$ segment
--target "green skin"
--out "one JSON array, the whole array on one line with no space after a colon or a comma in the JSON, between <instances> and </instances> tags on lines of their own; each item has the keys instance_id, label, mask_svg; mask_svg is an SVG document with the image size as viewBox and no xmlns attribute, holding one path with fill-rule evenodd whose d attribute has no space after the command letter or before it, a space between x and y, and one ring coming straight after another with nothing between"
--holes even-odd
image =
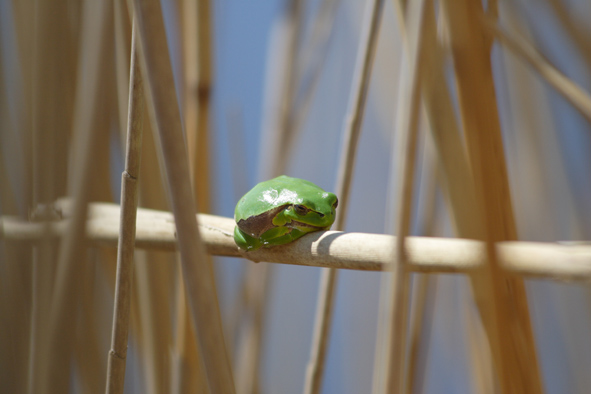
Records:
<instances>
[{"instance_id":1,"label":"green skin","mask_svg":"<svg viewBox=\"0 0 591 394\"><path fill-rule=\"evenodd\" d=\"M239 247L246 251L252 251L262 247L269 247L286 244L295 240L310 232L330 229L335 219L338 200L335 194L327 192L311 182L304 180L283 175L278 177L258 184L241 198L235 207L235 220L237 224L234 231L234 240Z\"/></svg>"}]
</instances>

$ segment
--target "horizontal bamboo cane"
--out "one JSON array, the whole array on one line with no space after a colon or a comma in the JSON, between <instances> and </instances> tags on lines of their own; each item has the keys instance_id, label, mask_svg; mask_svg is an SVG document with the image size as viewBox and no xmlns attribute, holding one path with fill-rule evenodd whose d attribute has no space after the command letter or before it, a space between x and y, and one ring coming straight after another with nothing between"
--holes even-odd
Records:
<instances>
[{"instance_id":1,"label":"horizontal bamboo cane","mask_svg":"<svg viewBox=\"0 0 591 394\"><path fill-rule=\"evenodd\" d=\"M198 214L200 231L209 254L222 256L241 257L257 262L263 261L274 263L370 271L382 271L393 261L392 248L395 237L381 234L330 231L310 233L296 242L282 246L250 252L241 251L233 241L234 219L214 215ZM591 243L574 241L550 243L515 241L507 241L496 244L500 265L507 271L518 275L564 281L591 281ZM408 268L413 272L434 273L467 273L479 267L486 259L485 245L481 241L453 238L407 237ZM171 213L139 208L137 217L136 248L175 251L176 243L174 220ZM89 215L87 223L87 235L90 242L112 247L117 247L119 222L119 205L107 203L94 203L89 205ZM62 235L68 222L64 220L52 224L25 222L13 217L3 216L0 220L0 239L15 241L33 241L41 239L48 226L50 232L56 236ZM61 202L62 213L66 219L69 215L68 204Z\"/></svg>"}]
</instances>

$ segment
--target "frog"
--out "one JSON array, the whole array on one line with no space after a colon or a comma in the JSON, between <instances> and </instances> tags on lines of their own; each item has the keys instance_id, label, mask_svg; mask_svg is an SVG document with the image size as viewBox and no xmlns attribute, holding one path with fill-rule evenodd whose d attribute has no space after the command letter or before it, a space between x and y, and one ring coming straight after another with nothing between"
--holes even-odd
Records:
<instances>
[{"instance_id":1,"label":"frog","mask_svg":"<svg viewBox=\"0 0 591 394\"><path fill-rule=\"evenodd\" d=\"M267 248L290 243L311 232L329 230L335 220L338 203L337 195L324 190L312 182L302 179L282 175L275 178L259 183L244 195L236 204L234 217L236 224L234 231L234 239L237 246L241 249L248 252L256 250L262 247Z\"/></svg>"}]
</instances>

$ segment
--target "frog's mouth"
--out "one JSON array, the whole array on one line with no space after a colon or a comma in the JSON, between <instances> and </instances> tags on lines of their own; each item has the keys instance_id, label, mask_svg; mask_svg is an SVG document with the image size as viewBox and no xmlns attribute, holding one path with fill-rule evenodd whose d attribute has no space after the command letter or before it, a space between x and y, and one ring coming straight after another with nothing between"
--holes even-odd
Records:
<instances>
[{"instance_id":1,"label":"frog's mouth","mask_svg":"<svg viewBox=\"0 0 591 394\"><path fill-rule=\"evenodd\" d=\"M309 229L309 231L316 230L326 230L331 227L329 226L318 226L298 221L293 220L290 222L285 224L285 227L291 228L302 229Z\"/></svg>"}]
</instances>

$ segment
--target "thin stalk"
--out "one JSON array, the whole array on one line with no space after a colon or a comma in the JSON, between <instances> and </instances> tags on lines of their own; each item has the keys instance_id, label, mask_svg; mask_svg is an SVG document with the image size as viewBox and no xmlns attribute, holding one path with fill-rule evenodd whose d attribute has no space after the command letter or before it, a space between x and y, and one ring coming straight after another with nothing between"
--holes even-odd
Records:
<instances>
[{"instance_id":1,"label":"thin stalk","mask_svg":"<svg viewBox=\"0 0 591 394\"><path fill-rule=\"evenodd\" d=\"M173 379L168 357L170 350L174 345L174 334L170 323L173 313L170 307L173 295L172 290L175 286L175 277L180 267L176 254L162 253L147 253L136 250L133 279L132 320L137 323L133 334L137 347L142 370L145 371L145 394L154 394L168 390ZM153 176L161 173L161 167L158 162L160 150L157 144L147 111L144 111L144 137L142 143L142 161L140 170L139 197L139 205L155 209L169 209L164 182L161 176ZM136 224L136 246L139 232L144 225ZM177 230L173 228L173 233Z\"/></svg>"},{"instance_id":2,"label":"thin stalk","mask_svg":"<svg viewBox=\"0 0 591 394\"><path fill-rule=\"evenodd\" d=\"M182 58L184 80L182 101L193 191L199 205L195 208L200 212L210 212L209 149L209 115L212 84L212 46L213 40L211 24L210 0L185 0L178 3L182 8L181 26ZM207 390L206 380L198 353L197 343L193 334L184 284L176 287L176 327L174 361L171 371L172 393L202 392ZM179 271L178 277L182 284L182 275Z\"/></svg>"},{"instance_id":3,"label":"thin stalk","mask_svg":"<svg viewBox=\"0 0 591 394\"><path fill-rule=\"evenodd\" d=\"M547 0L554 12L552 13L555 15L564 31L570 36L571 40L576 46L578 50L578 54L583 58L586 64L587 68L591 68L591 42L584 22L582 23L577 23L574 17L575 13L568 9L570 5L558 0Z\"/></svg>"},{"instance_id":4,"label":"thin stalk","mask_svg":"<svg viewBox=\"0 0 591 394\"><path fill-rule=\"evenodd\" d=\"M367 2L359 47L357 55L356 64L343 133L343 142L337 179L336 191L339 198L339 207L340 213L336 219L335 226L337 230L344 230L348 202L357 145L360 133L373 61L377 42L378 32L384 1L380 0L372 0ZM323 269L321 274L310 358L307 368L304 389L305 394L314 394L320 392L326 359L326 355L329 339L329 331L333 314L337 271L333 269Z\"/></svg>"},{"instance_id":5,"label":"thin stalk","mask_svg":"<svg viewBox=\"0 0 591 394\"><path fill-rule=\"evenodd\" d=\"M127 125L127 141L125 169L122 174L121 195L121 211L117 263L117 268L111 346L108 356L106 393L122 393L124 384L129 325L131 289L133 270L137 204L138 200L137 186L141 155L143 108L143 90L136 45L136 29L135 24L132 29L131 59L130 64L129 109Z\"/></svg>"},{"instance_id":6,"label":"thin stalk","mask_svg":"<svg viewBox=\"0 0 591 394\"><path fill-rule=\"evenodd\" d=\"M303 53L297 69L300 82L298 89L294 97L294 104L292 108L289 121L292 129L291 140L293 141L298 132L301 130L301 126L307 117L308 112L313 102L313 97L318 85L323 69L324 64L328 56L329 50L330 39L333 33L338 7L341 0L323 0L313 20L309 41L310 43L307 50ZM288 153L294 144L288 144Z\"/></svg>"},{"instance_id":7,"label":"thin stalk","mask_svg":"<svg viewBox=\"0 0 591 394\"><path fill-rule=\"evenodd\" d=\"M291 0L287 4L286 14L281 20L280 45L287 48L281 52L283 57L280 62L273 61L271 75L281 75L281 78L268 78L269 91L278 97L278 114L267 112L265 116L270 125L266 129L274 136L266 142L269 146L260 157L260 161L267 165L260 167L258 177L262 180L284 174L291 154L291 148L298 132L293 123L295 91L299 78L296 67L303 33L305 1ZM244 297L236 307L241 307L241 327L238 339L235 359L236 371L236 385L238 393L255 393L259 391L260 372L265 324L265 314L270 297L268 296L272 283L274 267L268 264L261 265L248 265L241 284ZM236 156L235 163L241 163Z\"/></svg>"},{"instance_id":8,"label":"thin stalk","mask_svg":"<svg viewBox=\"0 0 591 394\"><path fill-rule=\"evenodd\" d=\"M387 382L385 386L385 393L405 392L405 363L409 294L410 286L407 267L406 238L410 231L411 207L414 182L414 170L416 159L418 127L418 117L420 106L420 89L421 67L420 60L423 42L422 28L425 11L425 1L416 1L409 5L408 16L408 68L403 67L402 71L409 70L407 75L402 74L401 83L403 87L398 114L397 134L404 140L401 159L392 154L393 160L392 174L395 175L396 161L401 160L403 163L400 174L395 178L402 181L399 191L398 208L396 212L397 230L397 236L394 250L395 262L392 267L392 277L393 301L391 305L391 316L388 360L386 362Z\"/></svg>"},{"instance_id":9,"label":"thin stalk","mask_svg":"<svg viewBox=\"0 0 591 394\"><path fill-rule=\"evenodd\" d=\"M160 2L156 0L143 1L135 0L134 7L142 52L142 68L148 95L148 106L153 124L158 132L177 231L183 273L191 314L191 319L196 331L210 391L217 393L235 393L231 368L226 353L212 265L205 256L205 250L200 238L197 223L195 219L195 203L190 180L189 165L185 148L181 119L175 90L172 70L168 57L161 55L169 53Z\"/></svg>"},{"instance_id":10,"label":"thin stalk","mask_svg":"<svg viewBox=\"0 0 591 394\"><path fill-rule=\"evenodd\" d=\"M183 66L185 79L184 94L184 110L187 140L194 194L199 205L197 208L199 212L210 212L209 151L209 115L213 75L212 58L213 30L211 24L212 16L210 0L185 0L183 4L184 10L182 19L183 35Z\"/></svg>"},{"instance_id":11,"label":"thin stalk","mask_svg":"<svg viewBox=\"0 0 591 394\"><path fill-rule=\"evenodd\" d=\"M129 79L130 73L130 69L129 56L131 44L130 29L130 19L127 12L128 8L126 2L114 0L114 30L115 76L117 95L117 104L119 127L119 132L121 139L121 145L123 146L127 137L128 108L129 94L129 87L130 83Z\"/></svg>"},{"instance_id":12,"label":"thin stalk","mask_svg":"<svg viewBox=\"0 0 591 394\"><path fill-rule=\"evenodd\" d=\"M304 8L305 1L297 0L290 0L288 3L288 17L285 23L289 24L288 29L286 43L287 47L286 58L283 64L285 68L283 71L285 80L279 106L279 132L277 144L277 154L273 157L273 161L278 169L285 169L287 166L287 161L290 156L289 151L291 145L294 138L292 119L293 114L296 89L297 73L297 60L300 47L300 41L302 36Z\"/></svg>"},{"instance_id":13,"label":"thin stalk","mask_svg":"<svg viewBox=\"0 0 591 394\"><path fill-rule=\"evenodd\" d=\"M567 100L591 123L591 95L558 70L543 57L534 46L529 43L526 39L520 36L506 32L497 22L489 18L484 18L484 24L494 35L504 45L520 58L525 61L538 72L540 76Z\"/></svg>"},{"instance_id":14,"label":"thin stalk","mask_svg":"<svg viewBox=\"0 0 591 394\"><path fill-rule=\"evenodd\" d=\"M415 275L413 285L416 290L413 294L414 303L414 318L411 325L411 331L409 337L409 357L408 361L406 393L410 394L423 392L433 325L435 300L438 280L438 275ZM436 165L434 149L425 149L423 154L419 190L424 196L424 205L418 209L422 217L420 221L418 232L427 236L435 236L438 224L437 207L437 195L438 187L442 177L440 168ZM424 23L428 23L429 8L426 12ZM421 80L421 86L424 82L424 76ZM425 35L427 29L423 29ZM426 148L431 147L426 144Z\"/></svg>"},{"instance_id":15,"label":"thin stalk","mask_svg":"<svg viewBox=\"0 0 591 394\"><path fill-rule=\"evenodd\" d=\"M412 324L412 334L409 339L409 356L407 376L406 393L410 394L415 393L422 393L425 385L428 356L428 351L431 339L435 300L437 288L437 275L419 275L415 282L417 288L414 302L417 306Z\"/></svg>"}]
</instances>

